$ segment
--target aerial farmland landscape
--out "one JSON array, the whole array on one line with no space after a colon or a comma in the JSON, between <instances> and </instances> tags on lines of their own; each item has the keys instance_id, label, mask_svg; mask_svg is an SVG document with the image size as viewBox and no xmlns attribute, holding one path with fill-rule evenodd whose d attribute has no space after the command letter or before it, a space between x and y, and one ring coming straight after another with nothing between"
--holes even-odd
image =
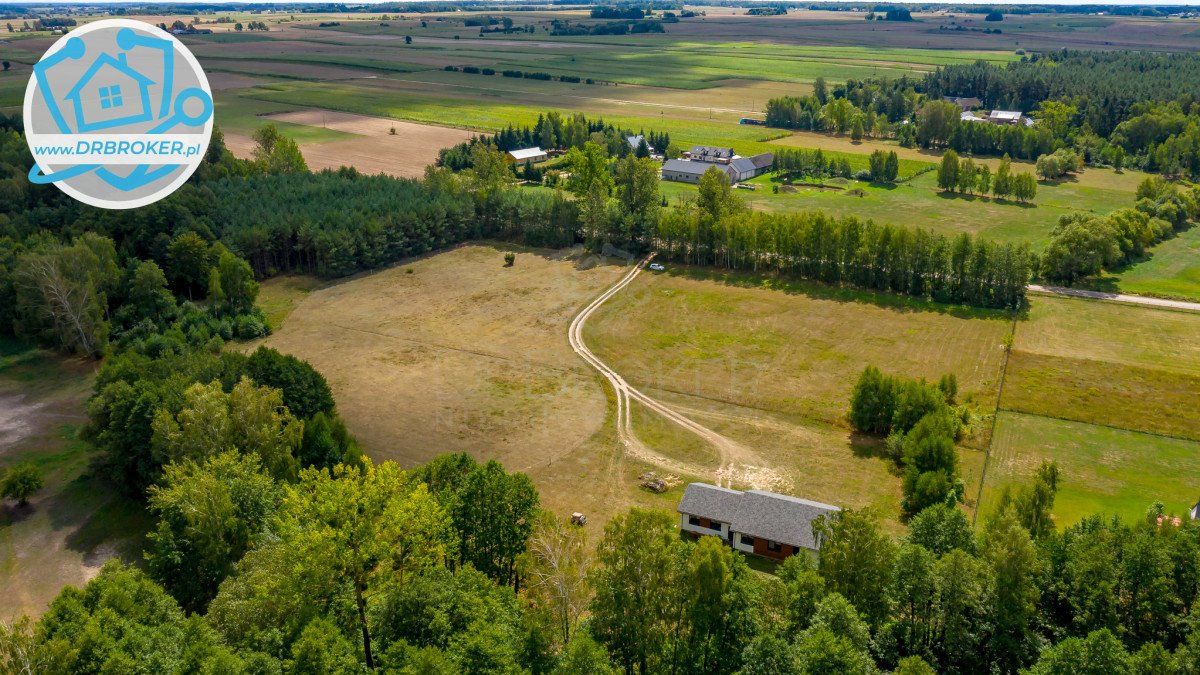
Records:
<instances>
[{"instance_id":1,"label":"aerial farmland landscape","mask_svg":"<svg viewBox=\"0 0 1200 675\"><path fill-rule=\"evenodd\" d=\"M1200 660L1200 6L725 1L702 6L661 0L591 4L469 2L0 4L0 673L184 672L363 673L1197 673ZM176 182L153 197L111 206L150 164L47 157L42 134L151 134L174 134L204 100L203 148ZM54 65L91 57L93 42L109 50L60 82ZM145 68L146 52L175 54L159 77ZM167 95L186 67L200 74L197 87Z\"/></svg>"}]
</instances>

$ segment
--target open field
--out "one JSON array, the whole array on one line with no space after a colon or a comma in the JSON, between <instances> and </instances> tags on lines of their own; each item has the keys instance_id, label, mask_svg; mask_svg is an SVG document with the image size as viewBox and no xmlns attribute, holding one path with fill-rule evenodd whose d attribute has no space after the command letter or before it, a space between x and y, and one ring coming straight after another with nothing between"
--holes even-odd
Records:
<instances>
[{"instance_id":1,"label":"open field","mask_svg":"<svg viewBox=\"0 0 1200 675\"><path fill-rule=\"evenodd\" d=\"M900 185L880 185L859 181L838 180L826 181L831 187L794 186L791 193L772 193L775 177L763 176L750 181L758 190L737 192L755 210L783 213L816 209L840 216L855 216L880 222L919 227L949 234L964 232L981 235L996 241L1029 242L1036 250L1045 244L1060 216L1083 210L1100 215L1132 204L1136 185L1128 190L1088 187L1077 183L1041 184L1034 202L1027 204L981 196L941 192L937 187L936 172L929 172ZM663 182L661 191L670 198L694 199L697 193L696 185ZM867 157L858 156L864 164Z\"/></svg>"},{"instance_id":2,"label":"open field","mask_svg":"<svg viewBox=\"0 0 1200 675\"><path fill-rule=\"evenodd\" d=\"M636 473L653 467L617 449L608 390L566 344L567 324L584 305L623 274L625 268L519 248L514 268L501 267L502 246L470 245L313 291L304 279L267 284L262 300L275 318L295 306L265 343L308 360L329 378L341 413L372 457L415 464L443 452L465 450L531 473L548 504L557 510L587 508L604 517L635 503L664 503L678 497L649 495L636 487ZM956 371L964 389L991 406L999 373L1002 339L1010 324L1005 315L933 308L914 301L798 285L756 288L725 280L644 274L602 308L584 329L587 342L632 382L681 413L755 451L771 469L784 476L789 491L840 504L879 509L894 527L900 480L873 440L854 437L842 421L852 379L866 363L888 364L889 371L932 377ZM716 467L713 449L642 406L634 407L634 425L639 439L681 464ZM967 478L978 485L983 453L962 448ZM982 431L972 442L985 443Z\"/></svg>"},{"instance_id":3,"label":"open field","mask_svg":"<svg viewBox=\"0 0 1200 675\"><path fill-rule=\"evenodd\" d=\"M891 373L931 378L953 371L959 378L963 397L973 397L989 410L994 403L1002 356L1001 344L1010 324L1005 314L953 310L898 298L808 284L756 279L748 275L714 275L680 269L679 274L646 274L605 305L585 330L585 337L595 353L638 388L674 406L678 411L753 450L785 480L789 492L846 506L875 508L888 518L895 518L900 485L891 461L882 456L876 440L852 435L844 418L854 380L866 365L875 363ZM966 480L978 485L983 453L961 448ZM986 428L979 428L966 443L977 448L986 445Z\"/></svg>"},{"instance_id":4,"label":"open field","mask_svg":"<svg viewBox=\"0 0 1200 675\"><path fill-rule=\"evenodd\" d=\"M266 344L307 359L330 380L342 415L373 457L414 465L442 453L463 450L502 461L511 469L525 470L544 463L586 441L602 427L606 403L603 390L566 344L566 329L575 312L615 279L621 267L601 264L584 270L565 254L520 251L514 268L502 267L505 248L475 244L310 292Z\"/></svg>"},{"instance_id":5,"label":"open field","mask_svg":"<svg viewBox=\"0 0 1200 675\"><path fill-rule=\"evenodd\" d=\"M988 470L985 495L980 508L984 514L1006 485L1028 483L1043 460L1056 460L1062 473L1061 487L1055 502L1054 515L1060 528L1096 513L1119 515L1128 521L1139 520L1154 501L1162 501L1169 513L1184 514L1200 495L1200 464L1196 460L1200 450L1200 443L1012 412L1002 412L999 417Z\"/></svg>"},{"instance_id":6,"label":"open field","mask_svg":"<svg viewBox=\"0 0 1200 675\"><path fill-rule=\"evenodd\" d=\"M95 364L57 357L5 338L0 341L0 473L18 462L32 461L44 475L45 487L23 509L8 501L0 505L0 588L4 589L4 602L0 603L0 621L7 621L23 613L38 616L65 584L80 585L96 574L105 560L115 556L137 561L143 535L149 526L149 518L140 507L115 496L113 487L92 473L90 447L77 437L86 420L84 407L91 385Z\"/></svg>"}]
</instances>

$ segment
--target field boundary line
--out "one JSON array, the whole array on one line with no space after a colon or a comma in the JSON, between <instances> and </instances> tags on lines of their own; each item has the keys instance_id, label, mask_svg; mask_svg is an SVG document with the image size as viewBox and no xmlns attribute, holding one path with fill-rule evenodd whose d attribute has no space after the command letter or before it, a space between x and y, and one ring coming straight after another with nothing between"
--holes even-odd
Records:
<instances>
[{"instance_id":1,"label":"field boundary line","mask_svg":"<svg viewBox=\"0 0 1200 675\"><path fill-rule=\"evenodd\" d=\"M974 512L972 516L972 525L976 525L982 505L982 499L986 483L986 479L995 438L1003 393L1010 356L1014 348L1019 315L1018 310L1013 310L1012 323L1009 339L1004 346L1005 353L1000 372L1000 379L989 437L989 441L985 450L985 455L983 467L981 471Z\"/></svg>"},{"instance_id":2,"label":"field boundary line","mask_svg":"<svg viewBox=\"0 0 1200 675\"><path fill-rule=\"evenodd\" d=\"M1100 422L1093 422L1055 415L1033 412L1012 408L998 408L999 411L1072 423L1087 425L1129 433L1146 435L1171 440L1200 444L1200 438L1192 438L1159 432L1126 428Z\"/></svg>"}]
</instances>

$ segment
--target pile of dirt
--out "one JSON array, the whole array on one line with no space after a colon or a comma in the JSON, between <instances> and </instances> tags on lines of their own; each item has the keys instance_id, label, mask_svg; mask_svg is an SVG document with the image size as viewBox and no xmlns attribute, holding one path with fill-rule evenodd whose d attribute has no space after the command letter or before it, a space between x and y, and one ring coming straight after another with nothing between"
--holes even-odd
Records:
<instances>
[{"instance_id":1,"label":"pile of dirt","mask_svg":"<svg viewBox=\"0 0 1200 675\"><path fill-rule=\"evenodd\" d=\"M680 484L680 479L674 475L668 475L660 477L655 471L648 471L639 475L640 486L653 492L658 493L662 493Z\"/></svg>"}]
</instances>

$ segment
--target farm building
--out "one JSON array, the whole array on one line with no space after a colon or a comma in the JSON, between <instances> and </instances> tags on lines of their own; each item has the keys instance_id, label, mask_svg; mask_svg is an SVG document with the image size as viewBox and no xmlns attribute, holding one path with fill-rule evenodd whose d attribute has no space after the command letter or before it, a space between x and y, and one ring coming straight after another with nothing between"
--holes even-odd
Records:
<instances>
[{"instance_id":1,"label":"farm building","mask_svg":"<svg viewBox=\"0 0 1200 675\"><path fill-rule=\"evenodd\" d=\"M988 121L995 124L1008 124L1013 125L1022 123L1023 115L1020 111L992 110L988 117Z\"/></svg>"},{"instance_id":2,"label":"farm building","mask_svg":"<svg viewBox=\"0 0 1200 675\"><path fill-rule=\"evenodd\" d=\"M1196 520L1200 520L1200 501L1198 501L1197 504L1192 507L1190 511L1190 515L1191 519Z\"/></svg>"},{"instance_id":3,"label":"farm building","mask_svg":"<svg viewBox=\"0 0 1200 675\"><path fill-rule=\"evenodd\" d=\"M537 163L546 160L548 156L546 152L539 147L528 148L509 151L508 154L515 163L523 164L527 162Z\"/></svg>"},{"instance_id":4,"label":"farm building","mask_svg":"<svg viewBox=\"0 0 1200 675\"><path fill-rule=\"evenodd\" d=\"M773 153L764 153L746 158L737 157L729 164L736 174L732 180L735 182L746 180L762 174L769 170L773 165L774 160Z\"/></svg>"},{"instance_id":5,"label":"farm building","mask_svg":"<svg viewBox=\"0 0 1200 675\"><path fill-rule=\"evenodd\" d=\"M947 96L943 99L958 106L964 112L981 106L983 102L979 99L974 97L959 97Z\"/></svg>"},{"instance_id":6,"label":"farm building","mask_svg":"<svg viewBox=\"0 0 1200 675\"><path fill-rule=\"evenodd\" d=\"M672 159L665 162L662 169L662 180L692 183L699 183L701 176L709 169L715 167L725 173L729 178L731 183L735 181L735 176L732 167L726 164L716 164L707 162L678 159Z\"/></svg>"},{"instance_id":7,"label":"farm building","mask_svg":"<svg viewBox=\"0 0 1200 675\"><path fill-rule=\"evenodd\" d=\"M640 144L644 139L644 135L631 135L626 137L626 140L631 149L636 150Z\"/></svg>"},{"instance_id":8,"label":"farm building","mask_svg":"<svg viewBox=\"0 0 1200 675\"><path fill-rule=\"evenodd\" d=\"M690 152L686 153L687 159L668 160L664 165L662 171L663 180L694 183L698 183L700 178L709 168L716 167L725 173L732 183L748 180L771 169L774 161L773 153L764 153L750 157L744 158L734 153L732 149L715 148L708 146L696 146Z\"/></svg>"},{"instance_id":9,"label":"farm building","mask_svg":"<svg viewBox=\"0 0 1200 675\"><path fill-rule=\"evenodd\" d=\"M967 111L963 111L960 115L960 121L965 122L973 122L984 123L988 122L988 120L975 116L973 112Z\"/></svg>"},{"instance_id":10,"label":"farm building","mask_svg":"<svg viewBox=\"0 0 1200 675\"><path fill-rule=\"evenodd\" d=\"M693 483L688 485L678 507L681 530L695 536L717 536L737 550L773 559L782 560L803 550L818 552L820 545L813 531L813 522L819 517L841 512L838 507L780 494L756 490L740 491L702 483Z\"/></svg>"}]
</instances>

